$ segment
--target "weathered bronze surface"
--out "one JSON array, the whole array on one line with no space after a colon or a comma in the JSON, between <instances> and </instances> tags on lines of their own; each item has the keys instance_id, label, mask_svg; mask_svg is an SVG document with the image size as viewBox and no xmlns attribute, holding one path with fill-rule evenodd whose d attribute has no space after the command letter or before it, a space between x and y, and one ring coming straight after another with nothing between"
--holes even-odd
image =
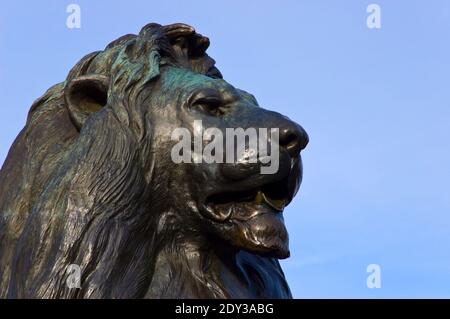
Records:
<instances>
[{"instance_id":1,"label":"weathered bronze surface","mask_svg":"<svg viewBox=\"0 0 450 319\"><path fill-rule=\"evenodd\" d=\"M15 141L0 172L0 298L290 298L291 294L278 260L289 256L288 237L281 212L272 205L276 201L290 202L298 190L302 175L300 152L308 142L308 136L301 127L280 114L260 108L253 96L228 84L214 65L215 61L205 53L210 41L185 24L166 25L148 24L136 35L126 35L109 44L105 50L89 54L76 64L65 81L52 87L31 106L26 125ZM280 168L276 174L262 175L257 169L259 164L176 164L171 159L171 132L178 127L191 128L195 119L201 119L206 127L280 128ZM70 264L80 265L82 272L80 288L70 288L66 281Z\"/></svg>"}]
</instances>

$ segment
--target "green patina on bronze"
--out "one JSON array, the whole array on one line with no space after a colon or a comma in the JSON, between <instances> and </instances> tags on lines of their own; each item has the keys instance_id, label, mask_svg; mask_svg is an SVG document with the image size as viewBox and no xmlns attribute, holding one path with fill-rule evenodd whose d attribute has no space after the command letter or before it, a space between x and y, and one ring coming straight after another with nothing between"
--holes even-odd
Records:
<instances>
[{"instance_id":1,"label":"green patina on bronze","mask_svg":"<svg viewBox=\"0 0 450 319\"><path fill-rule=\"evenodd\" d=\"M206 52L210 41L185 24L166 25L149 24L137 35L126 35L108 45L105 50L88 54L75 65L64 82L52 87L31 106L26 125L15 141L0 172L0 298L290 298L291 294L278 261L289 256L288 239L281 211L269 203L289 203L299 188L302 176L300 152L308 142L308 136L301 127L280 114L260 108L252 95L227 83ZM169 153L175 142L171 140L171 132L178 127L192 128L193 120L202 120L205 127L279 128L280 132L280 170L271 176L255 173L259 163L174 164ZM68 268L72 263L81 267L80 289L67 286ZM216 101L211 105L205 97L213 93Z\"/></svg>"}]
</instances>

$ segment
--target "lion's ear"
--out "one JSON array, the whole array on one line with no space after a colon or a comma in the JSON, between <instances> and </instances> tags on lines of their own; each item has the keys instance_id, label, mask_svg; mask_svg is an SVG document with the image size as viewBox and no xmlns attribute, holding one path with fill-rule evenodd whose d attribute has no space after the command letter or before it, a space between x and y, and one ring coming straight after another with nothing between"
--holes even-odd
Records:
<instances>
[{"instance_id":1,"label":"lion's ear","mask_svg":"<svg viewBox=\"0 0 450 319\"><path fill-rule=\"evenodd\" d=\"M109 85L109 80L106 76L95 74L89 74L70 80L66 85L64 92L66 104L71 118L78 129L81 129L88 117L92 114L100 110L107 102L108 89Z\"/></svg>"}]
</instances>

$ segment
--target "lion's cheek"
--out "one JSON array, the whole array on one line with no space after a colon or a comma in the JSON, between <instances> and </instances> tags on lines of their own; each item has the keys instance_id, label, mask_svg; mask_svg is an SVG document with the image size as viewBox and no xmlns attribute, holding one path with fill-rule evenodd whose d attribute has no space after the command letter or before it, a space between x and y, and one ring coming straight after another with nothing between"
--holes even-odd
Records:
<instances>
[{"instance_id":1,"label":"lion's cheek","mask_svg":"<svg viewBox=\"0 0 450 319\"><path fill-rule=\"evenodd\" d=\"M247 221L238 223L237 239L236 244L244 249L254 252L282 259L290 257L288 234L284 222L283 217L281 213L266 213L258 215Z\"/></svg>"}]
</instances>

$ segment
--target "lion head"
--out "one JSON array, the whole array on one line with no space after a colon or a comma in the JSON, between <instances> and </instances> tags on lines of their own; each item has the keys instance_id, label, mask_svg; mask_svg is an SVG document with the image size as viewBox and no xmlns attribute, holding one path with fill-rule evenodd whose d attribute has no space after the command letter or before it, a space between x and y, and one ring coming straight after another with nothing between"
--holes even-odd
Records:
<instances>
[{"instance_id":1,"label":"lion head","mask_svg":"<svg viewBox=\"0 0 450 319\"><path fill-rule=\"evenodd\" d=\"M289 257L288 236L282 217L283 208L292 200L301 182L302 172L300 152L308 143L308 136L300 126L278 113L260 108L252 95L227 83L206 52L210 41L186 24L165 25L149 24L137 35L126 35L108 45L105 50L89 54L76 64L65 81L49 89L31 108L26 126L17 138L0 173L0 208L0 297L85 298L244 297L289 298L291 294L277 259ZM272 174L261 174L262 161L250 161L247 153L231 162L175 162L172 155L176 143L172 132L182 127L194 136L196 132L195 120L204 125L225 132L227 128L277 128L279 140L279 168ZM75 288L66 285L69 265L78 265L81 270L80 286Z\"/></svg>"}]
</instances>

